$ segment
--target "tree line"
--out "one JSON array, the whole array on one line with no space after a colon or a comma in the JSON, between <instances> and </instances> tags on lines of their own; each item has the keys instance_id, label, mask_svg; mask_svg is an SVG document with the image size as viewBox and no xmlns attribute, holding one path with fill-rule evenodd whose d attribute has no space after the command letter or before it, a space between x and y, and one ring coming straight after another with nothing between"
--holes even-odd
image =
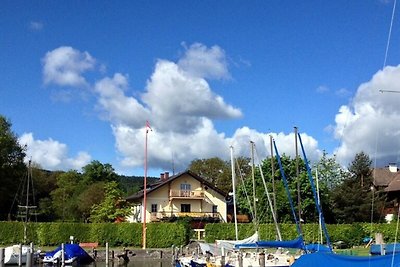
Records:
<instances>
[{"instance_id":1,"label":"tree line","mask_svg":"<svg viewBox=\"0 0 400 267\"><path fill-rule=\"evenodd\" d=\"M130 212L130 206L123 198L143 189L143 177L128 177L116 174L112 166L95 160L79 170L49 172L33 162L31 168L36 208L35 215L38 221L101 222L111 222L124 217ZM386 195L371 189L373 183L370 158L367 154L359 152L346 170L336 162L335 157L329 157L325 152L319 161L312 166L313 176L318 176L320 200L327 223L347 223L358 222L383 221L381 216ZM28 172L27 166L24 162L26 148L19 144L17 136L11 129L12 123L0 114L0 220L18 220L18 189ZM252 166L250 158L240 157L235 160L238 213L247 214L260 223L272 222L272 212L269 208L260 170ZM293 158L282 154L281 160L288 181L291 197L303 222L318 222L318 217L304 161L300 158ZM266 181L267 187L272 196L274 209L279 222L294 222L291 213L288 196L286 194L276 158L266 158L261 163L262 173ZM232 192L231 163L218 158L194 159L187 168L226 192ZM158 178L149 178L149 183L156 182ZM253 218L256 210L257 217ZM253 203L257 203L255 209Z\"/></svg>"}]
</instances>

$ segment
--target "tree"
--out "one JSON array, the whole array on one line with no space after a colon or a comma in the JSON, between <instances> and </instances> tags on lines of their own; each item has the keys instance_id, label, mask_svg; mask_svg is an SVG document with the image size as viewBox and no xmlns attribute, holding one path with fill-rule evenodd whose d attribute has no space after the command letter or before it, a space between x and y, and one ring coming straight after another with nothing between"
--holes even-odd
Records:
<instances>
[{"instance_id":1,"label":"tree","mask_svg":"<svg viewBox=\"0 0 400 267\"><path fill-rule=\"evenodd\" d=\"M12 202L17 192L18 186L26 172L26 167L24 163L25 153L25 148L19 144L17 136L12 132L11 128L12 124L4 117L0 115L0 185L0 220L4 220L8 218L9 212L14 213L16 210L11 210Z\"/></svg>"},{"instance_id":2,"label":"tree","mask_svg":"<svg viewBox=\"0 0 400 267\"><path fill-rule=\"evenodd\" d=\"M189 169L209 182L214 185L218 188L226 192L230 191L232 187L231 178L231 166L229 162L224 161L220 158L214 157L215 158L203 159L198 159L191 162Z\"/></svg>"},{"instance_id":3,"label":"tree","mask_svg":"<svg viewBox=\"0 0 400 267\"><path fill-rule=\"evenodd\" d=\"M79 195L84 189L80 183L81 179L81 174L74 170L72 170L65 173L60 174L57 178L57 188L51 192L52 204L55 214L59 218L63 221L79 221L80 217L78 206L79 202L78 197Z\"/></svg>"},{"instance_id":4,"label":"tree","mask_svg":"<svg viewBox=\"0 0 400 267\"><path fill-rule=\"evenodd\" d=\"M343 183L335 188L332 193L332 202L333 210L337 222L342 223L365 222L371 222L371 214L373 193L373 185L371 165L372 162L367 154L360 152L355 157L348 167L348 174L344 179ZM383 205L382 200L377 198L374 207L375 220L379 215L378 209Z\"/></svg>"},{"instance_id":5,"label":"tree","mask_svg":"<svg viewBox=\"0 0 400 267\"><path fill-rule=\"evenodd\" d=\"M341 184L343 179L343 173L344 171L340 164L336 162L336 156L330 157L328 155L324 150L323 155L319 161L315 164L313 169L315 170L314 174L315 178L318 174L318 178L320 185L325 186L330 190L333 190L337 186Z\"/></svg>"},{"instance_id":6,"label":"tree","mask_svg":"<svg viewBox=\"0 0 400 267\"><path fill-rule=\"evenodd\" d=\"M89 184L95 182L106 181L104 182L116 181L117 179L117 175L114 171L112 165L108 164L109 163L103 164L95 159L94 161L93 161L82 168L83 172L83 177L82 175L83 181L84 183Z\"/></svg>"},{"instance_id":7,"label":"tree","mask_svg":"<svg viewBox=\"0 0 400 267\"><path fill-rule=\"evenodd\" d=\"M123 219L127 217L131 212L131 208L129 204L122 198L122 191L118 188L118 184L114 181L105 184L105 195L104 199L101 203L93 205L91 212L90 220L93 222L113 222L119 219Z\"/></svg>"}]
</instances>

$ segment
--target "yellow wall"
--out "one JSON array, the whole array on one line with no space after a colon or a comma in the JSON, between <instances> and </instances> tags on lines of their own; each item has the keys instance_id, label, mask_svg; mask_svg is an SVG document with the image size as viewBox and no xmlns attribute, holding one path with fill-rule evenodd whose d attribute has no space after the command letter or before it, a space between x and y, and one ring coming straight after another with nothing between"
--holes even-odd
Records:
<instances>
[{"instance_id":1,"label":"yellow wall","mask_svg":"<svg viewBox=\"0 0 400 267\"><path fill-rule=\"evenodd\" d=\"M211 213L213 204L218 206L217 210L220 214L226 223L226 203L224 197L210 188L205 189L199 181L189 175L184 175L176 179L153 191L147 195L146 212L146 223L151 221L151 204L157 204L157 212L165 212L168 216L172 213L170 212L177 213L181 212L181 204L191 204L191 212L206 212ZM169 201L169 190L181 190L180 186L182 183L191 184L191 191L205 191L205 197L210 203L203 199L194 199L190 198L180 199L173 199L171 203Z\"/></svg>"}]
</instances>

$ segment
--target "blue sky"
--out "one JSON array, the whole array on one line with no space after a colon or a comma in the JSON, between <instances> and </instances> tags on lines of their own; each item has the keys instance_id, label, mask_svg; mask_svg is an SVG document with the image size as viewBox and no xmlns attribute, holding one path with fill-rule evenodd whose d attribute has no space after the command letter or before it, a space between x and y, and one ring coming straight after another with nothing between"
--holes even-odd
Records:
<instances>
[{"instance_id":1,"label":"blue sky","mask_svg":"<svg viewBox=\"0 0 400 267\"><path fill-rule=\"evenodd\" d=\"M357 152L365 151L381 165L399 161L400 93L379 93L379 89L400 91L400 14L395 13L386 64L384 60L393 7L393 0L344 1L270 1L1 1L0 6L1 46L0 61L0 114L9 118L21 143L27 146L29 157L46 169L55 170L79 169L92 160L109 163L121 174L143 175L145 121L149 120L152 127L148 142L150 174L155 175L163 171L172 171L173 160L176 172L184 170L193 159L217 156L229 160L229 146L234 145L235 155L250 156L249 141L254 140L260 158L269 155L269 135L274 136L281 153L294 154L293 126L298 127L310 159L317 160L324 149L346 167Z\"/></svg>"}]
</instances>

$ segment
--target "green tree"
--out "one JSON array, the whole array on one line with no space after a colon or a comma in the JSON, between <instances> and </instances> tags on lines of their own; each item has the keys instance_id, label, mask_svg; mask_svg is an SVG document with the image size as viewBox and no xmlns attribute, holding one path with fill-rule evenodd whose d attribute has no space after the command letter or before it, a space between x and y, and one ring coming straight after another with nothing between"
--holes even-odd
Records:
<instances>
[{"instance_id":1,"label":"green tree","mask_svg":"<svg viewBox=\"0 0 400 267\"><path fill-rule=\"evenodd\" d=\"M114 181L105 184L105 196L102 202L98 204L93 205L91 212L90 221L95 222L113 222L119 219L123 219L131 213L131 209L130 205L126 202L122 196L122 191L118 188L118 184Z\"/></svg>"},{"instance_id":2,"label":"green tree","mask_svg":"<svg viewBox=\"0 0 400 267\"><path fill-rule=\"evenodd\" d=\"M230 192L232 187L231 176L231 166L229 162L224 161L220 158L214 157L215 158L203 159L199 159L193 160L190 164L189 169L206 180L220 189L226 192Z\"/></svg>"},{"instance_id":3,"label":"green tree","mask_svg":"<svg viewBox=\"0 0 400 267\"><path fill-rule=\"evenodd\" d=\"M25 149L19 144L17 136L12 132L11 128L12 124L4 117L0 115L0 185L0 220L6 220L8 217L10 211L11 215L15 214L15 209L11 210L12 202L17 192L18 185L23 178L26 172L26 167L23 161L25 157Z\"/></svg>"},{"instance_id":4,"label":"green tree","mask_svg":"<svg viewBox=\"0 0 400 267\"><path fill-rule=\"evenodd\" d=\"M65 173L61 173L57 178L57 188L51 192L52 204L54 211L56 216L63 221L77 221L81 218L78 207L79 205L79 201L78 197L80 193L84 190L80 182L81 180L81 174L74 170L72 170Z\"/></svg>"},{"instance_id":5,"label":"green tree","mask_svg":"<svg viewBox=\"0 0 400 267\"><path fill-rule=\"evenodd\" d=\"M84 184L89 184L95 182L106 181L104 182L116 181L118 177L113 168L112 165L108 164L109 163L103 164L96 160L95 160L90 163L82 168L83 172L83 176L82 176Z\"/></svg>"},{"instance_id":6,"label":"green tree","mask_svg":"<svg viewBox=\"0 0 400 267\"><path fill-rule=\"evenodd\" d=\"M373 185L371 165L371 161L368 155L363 152L359 152L348 167L348 174L345 178L342 184L341 184L334 189L332 193L332 202L333 210L337 222L342 223L365 222L370 222L371 220L372 199L373 195L372 185ZM374 215L378 216L378 209L382 206L381 199L376 199L375 209Z\"/></svg>"},{"instance_id":7,"label":"green tree","mask_svg":"<svg viewBox=\"0 0 400 267\"><path fill-rule=\"evenodd\" d=\"M324 150L321 158L314 166L314 177L318 176L318 178L320 185L325 186L330 190L333 190L334 188L342 183L344 175L344 170L336 160L336 156L330 157L328 155Z\"/></svg>"}]
</instances>

